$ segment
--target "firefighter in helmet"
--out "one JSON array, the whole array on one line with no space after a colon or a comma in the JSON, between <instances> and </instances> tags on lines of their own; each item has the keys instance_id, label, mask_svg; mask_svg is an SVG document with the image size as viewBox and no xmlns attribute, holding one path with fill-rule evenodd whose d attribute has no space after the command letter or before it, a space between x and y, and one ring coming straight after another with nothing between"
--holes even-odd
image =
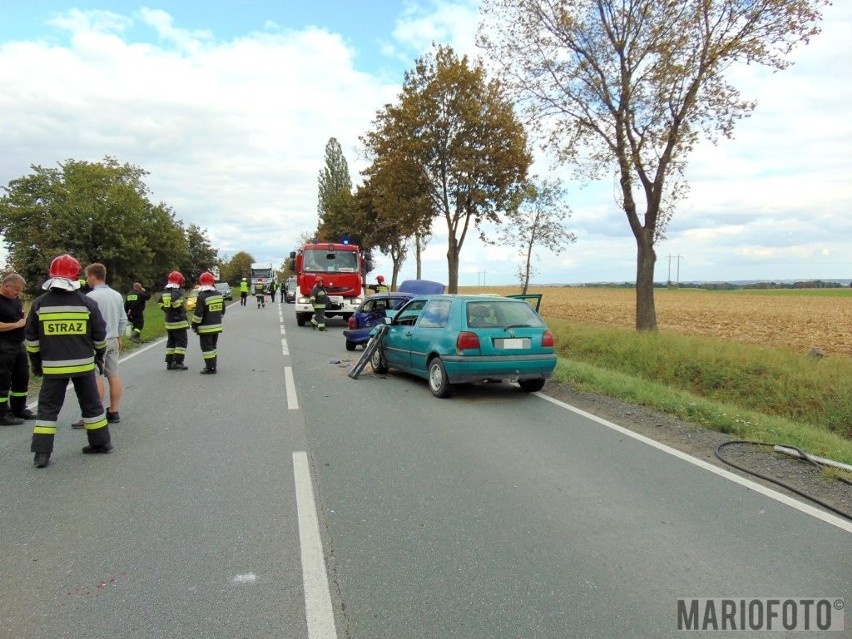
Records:
<instances>
[{"instance_id":1,"label":"firefighter in helmet","mask_svg":"<svg viewBox=\"0 0 852 639\"><path fill-rule=\"evenodd\" d=\"M312 329L317 330L324 331L326 327L325 324L325 310L328 299L328 295L324 285L323 277L319 276L315 279L315 284L310 293L310 301L314 310L314 315L311 320Z\"/></svg>"},{"instance_id":2,"label":"firefighter in helmet","mask_svg":"<svg viewBox=\"0 0 852 639\"><path fill-rule=\"evenodd\" d=\"M246 277L242 277L240 284L240 304L245 307L247 303L247 299L249 292L249 284Z\"/></svg>"},{"instance_id":3,"label":"firefighter in helmet","mask_svg":"<svg viewBox=\"0 0 852 639\"><path fill-rule=\"evenodd\" d=\"M389 292L389 287L384 283L385 279L383 275L378 275L376 279L377 279L377 283L370 287L375 293L385 293Z\"/></svg>"},{"instance_id":4,"label":"firefighter in helmet","mask_svg":"<svg viewBox=\"0 0 852 639\"><path fill-rule=\"evenodd\" d=\"M35 467L45 468L53 451L58 416L63 405L69 379L73 382L88 438L88 445L81 450L85 454L107 454L113 449L106 416L97 386L96 369L102 372L107 343L106 335L107 327L95 300L78 293L80 264L73 256L65 254L53 259L50 265L49 279L41 286L46 292L33 301L25 327L25 343L34 377L43 377L31 445Z\"/></svg>"},{"instance_id":5,"label":"firefighter in helmet","mask_svg":"<svg viewBox=\"0 0 852 639\"><path fill-rule=\"evenodd\" d=\"M167 370L187 370L188 368L184 363L188 342L188 337L187 333L189 326L186 315L185 298L183 294L184 277L179 271L173 271L168 276L166 285L159 304L165 314L165 325L167 336L165 361Z\"/></svg>"},{"instance_id":6,"label":"firefighter in helmet","mask_svg":"<svg viewBox=\"0 0 852 639\"><path fill-rule=\"evenodd\" d=\"M224 299L222 295L215 287L215 276L209 272L201 273L199 280L200 288L195 309L191 321L193 331L199 335L202 354L205 366L200 372L204 374L217 374L217 344L219 335L222 330L222 322L225 312Z\"/></svg>"}]
</instances>

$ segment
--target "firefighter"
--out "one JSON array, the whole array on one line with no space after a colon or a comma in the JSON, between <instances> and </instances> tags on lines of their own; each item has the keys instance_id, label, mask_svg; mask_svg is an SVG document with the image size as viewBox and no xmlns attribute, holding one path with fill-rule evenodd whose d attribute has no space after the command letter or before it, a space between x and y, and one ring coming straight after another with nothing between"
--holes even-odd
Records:
<instances>
[{"instance_id":1,"label":"firefighter","mask_svg":"<svg viewBox=\"0 0 852 639\"><path fill-rule=\"evenodd\" d=\"M274 303L275 301L276 294L277 288L277 283L274 279L270 282L269 287L269 293L271 298L271 302Z\"/></svg>"},{"instance_id":2,"label":"firefighter","mask_svg":"<svg viewBox=\"0 0 852 639\"><path fill-rule=\"evenodd\" d=\"M165 314L165 327L167 331L166 353L165 358L167 370L187 370L188 368L184 363L188 341L187 333L189 326L186 315L185 300L183 293L184 277L179 271L173 271L168 276L167 283L159 304Z\"/></svg>"},{"instance_id":3,"label":"firefighter","mask_svg":"<svg viewBox=\"0 0 852 639\"><path fill-rule=\"evenodd\" d=\"M200 288L191 322L193 331L199 335L202 354L205 366L199 373L204 374L217 374L217 344L219 335L222 330L222 322L225 312L224 299L222 295L215 287L215 276L209 272L201 273L199 280Z\"/></svg>"},{"instance_id":4,"label":"firefighter","mask_svg":"<svg viewBox=\"0 0 852 639\"><path fill-rule=\"evenodd\" d=\"M240 303L243 307L247 305L247 299L249 292L249 284L247 278L243 277L240 283Z\"/></svg>"},{"instance_id":5,"label":"firefighter","mask_svg":"<svg viewBox=\"0 0 852 639\"><path fill-rule=\"evenodd\" d=\"M147 302L152 295L138 282L134 283L132 291L128 293L125 299L124 308L132 327L130 339L135 342L141 342L141 333L144 327L144 310Z\"/></svg>"},{"instance_id":6,"label":"firefighter","mask_svg":"<svg viewBox=\"0 0 852 639\"><path fill-rule=\"evenodd\" d=\"M265 297L266 293L264 285L262 282L255 282L254 287L254 294L257 300L258 309L265 307Z\"/></svg>"},{"instance_id":7,"label":"firefighter","mask_svg":"<svg viewBox=\"0 0 852 639\"><path fill-rule=\"evenodd\" d=\"M311 320L312 329L317 330L324 331L326 327L325 324L325 310L328 299L328 295L324 285L324 281L322 277L316 277L315 284L310 293L310 301L314 309L314 315Z\"/></svg>"},{"instance_id":8,"label":"firefighter","mask_svg":"<svg viewBox=\"0 0 852 639\"><path fill-rule=\"evenodd\" d=\"M103 454L111 452L112 446L107 419L98 390L95 369L102 371L107 342L105 322L95 301L78 293L80 264L72 255L64 254L53 259L49 271L49 278L41 287L47 291L33 302L25 327L25 343L34 376L44 377L38 400L37 416L33 432L31 448L36 468L43 468L48 465L57 429L57 419L62 407L69 378L73 383L85 425L88 443L81 451L85 454Z\"/></svg>"},{"instance_id":9,"label":"firefighter","mask_svg":"<svg viewBox=\"0 0 852 639\"><path fill-rule=\"evenodd\" d=\"M376 279L377 279L377 283L369 287L376 293L385 293L389 292L389 287L384 283L385 279L383 275L378 275Z\"/></svg>"}]
</instances>

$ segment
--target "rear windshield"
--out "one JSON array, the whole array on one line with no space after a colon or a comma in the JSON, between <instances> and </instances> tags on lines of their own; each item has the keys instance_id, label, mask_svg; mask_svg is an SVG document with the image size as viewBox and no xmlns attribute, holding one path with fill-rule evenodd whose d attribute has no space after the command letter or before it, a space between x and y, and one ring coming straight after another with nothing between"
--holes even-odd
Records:
<instances>
[{"instance_id":1,"label":"rear windshield","mask_svg":"<svg viewBox=\"0 0 852 639\"><path fill-rule=\"evenodd\" d=\"M469 327L474 328L520 326L541 327L546 325L537 313L525 302L496 299L478 301L468 301L466 309L467 323Z\"/></svg>"}]
</instances>

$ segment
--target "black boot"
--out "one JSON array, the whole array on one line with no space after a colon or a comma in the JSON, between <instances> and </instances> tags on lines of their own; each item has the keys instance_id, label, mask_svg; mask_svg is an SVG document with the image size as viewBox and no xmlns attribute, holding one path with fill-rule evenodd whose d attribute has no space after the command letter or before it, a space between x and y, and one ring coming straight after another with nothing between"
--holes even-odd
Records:
<instances>
[{"instance_id":1,"label":"black boot","mask_svg":"<svg viewBox=\"0 0 852 639\"><path fill-rule=\"evenodd\" d=\"M34 466L38 468L45 468L49 463L50 453L35 453L34 458Z\"/></svg>"}]
</instances>

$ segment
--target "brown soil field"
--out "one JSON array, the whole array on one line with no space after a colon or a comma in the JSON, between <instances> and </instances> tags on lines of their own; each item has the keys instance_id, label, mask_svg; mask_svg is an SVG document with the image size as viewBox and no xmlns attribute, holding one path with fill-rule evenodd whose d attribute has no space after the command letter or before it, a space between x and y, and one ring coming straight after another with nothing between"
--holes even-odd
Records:
<instances>
[{"instance_id":1,"label":"brown soil field","mask_svg":"<svg viewBox=\"0 0 852 639\"><path fill-rule=\"evenodd\" d=\"M792 292L707 291L696 289L656 289L655 295L658 329L691 336L699 336L788 349L806 355L816 348L827 356L852 356L852 290L835 291L829 294L818 294L814 291ZM583 287L535 287L529 293L543 293L541 313L544 318L558 318L586 325L633 329L635 325L635 291L631 289ZM516 294L520 290L515 287L465 287L460 292L477 293Z\"/></svg>"}]
</instances>

